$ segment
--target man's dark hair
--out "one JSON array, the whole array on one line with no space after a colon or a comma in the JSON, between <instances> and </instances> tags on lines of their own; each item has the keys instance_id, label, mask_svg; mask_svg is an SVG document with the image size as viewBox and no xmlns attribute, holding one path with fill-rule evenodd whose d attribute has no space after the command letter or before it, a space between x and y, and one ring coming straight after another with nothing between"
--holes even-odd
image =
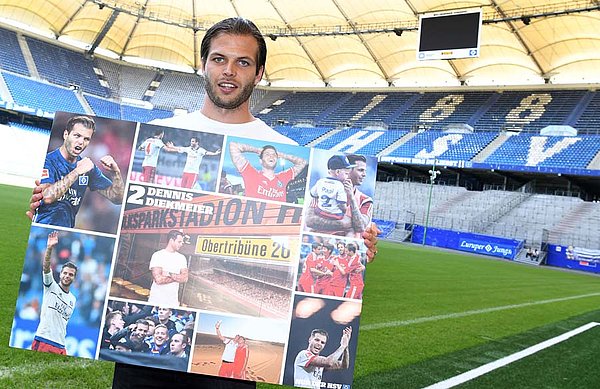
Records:
<instances>
[{"instance_id":1,"label":"man's dark hair","mask_svg":"<svg viewBox=\"0 0 600 389\"><path fill-rule=\"evenodd\" d=\"M67 122L65 130L69 133L71 132L76 124L80 124L84 126L84 127L88 129L92 129L95 133L95 122L92 118L85 116L75 116L70 118Z\"/></svg>"},{"instance_id":2,"label":"man's dark hair","mask_svg":"<svg viewBox=\"0 0 600 389\"><path fill-rule=\"evenodd\" d=\"M316 334L320 334L326 336L324 337L328 338L328 334L326 330L322 329L313 329L311 332L311 338L315 336Z\"/></svg>"},{"instance_id":3,"label":"man's dark hair","mask_svg":"<svg viewBox=\"0 0 600 389\"><path fill-rule=\"evenodd\" d=\"M247 19L239 17L232 17L220 21L208 29L202 40L200 53L202 62L206 64L212 40L222 33L234 35L248 35L252 36L256 39L258 46L258 51L256 61L256 73L258 76L260 68L265 66L267 53L267 47L264 39L258 27L251 21Z\"/></svg>"},{"instance_id":4,"label":"man's dark hair","mask_svg":"<svg viewBox=\"0 0 600 389\"><path fill-rule=\"evenodd\" d=\"M346 246L346 249L352 252L352 253L356 253L357 249L357 248L354 244L350 243Z\"/></svg>"},{"instance_id":5,"label":"man's dark hair","mask_svg":"<svg viewBox=\"0 0 600 389\"><path fill-rule=\"evenodd\" d=\"M71 268L75 270L75 272L76 274L78 269L77 266L72 262L70 261L66 263L61 267L61 271L68 267L69 268Z\"/></svg>"},{"instance_id":6,"label":"man's dark hair","mask_svg":"<svg viewBox=\"0 0 600 389\"><path fill-rule=\"evenodd\" d=\"M175 230L170 230L168 234L168 241L172 240L171 239L175 240L178 236L182 236L184 235L181 231Z\"/></svg>"},{"instance_id":7,"label":"man's dark hair","mask_svg":"<svg viewBox=\"0 0 600 389\"><path fill-rule=\"evenodd\" d=\"M362 161L360 162L366 163L366 157L363 155L354 154L351 154L347 155L348 160L352 165L356 164L357 161Z\"/></svg>"},{"instance_id":8,"label":"man's dark hair","mask_svg":"<svg viewBox=\"0 0 600 389\"><path fill-rule=\"evenodd\" d=\"M153 133L153 137L155 137L164 133L164 130L162 129L156 129Z\"/></svg>"},{"instance_id":9,"label":"man's dark hair","mask_svg":"<svg viewBox=\"0 0 600 389\"><path fill-rule=\"evenodd\" d=\"M323 243L323 247L327 249L330 253L331 252L334 250L334 246L333 245L329 243L325 243L324 245Z\"/></svg>"},{"instance_id":10,"label":"man's dark hair","mask_svg":"<svg viewBox=\"0 0 600 389\"><path fill-rule=\"evenodd\" d=\"M318 242L313 242L312 244L312 248L313 250L319 247L323 246L324 245Z\"/></svg>"},{"instance_id":11,"label":"man's dark hair","mask_svg":"<svg viewBox=\"0 0 600 389\"><path fill-rule=\"evenodd\" d=\"M264 145L259 155L259 158L262 159L264 153L267 149L271 149L272 150L278 155L278 153L275 147L271 145Z\"/></svg>"}]
</instances>

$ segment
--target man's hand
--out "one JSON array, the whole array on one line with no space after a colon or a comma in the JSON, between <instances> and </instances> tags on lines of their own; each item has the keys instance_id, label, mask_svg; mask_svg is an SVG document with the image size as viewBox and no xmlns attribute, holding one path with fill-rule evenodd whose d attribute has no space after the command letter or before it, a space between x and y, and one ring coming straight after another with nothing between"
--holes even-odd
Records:
<instances>
[{"instance_id":1,"label":"man's hand","mask_svg":"<svg viewBox=\"0 0 600 389\"><path fill-rule=\"evenodd\" d=\"M369 263L373 261L378 251L376 246L378 241L377 236L381 232L378 228L375 223L371 223L367 228L362 235L364 242L367 248L367 262Z\"/></svg>"},{"instance_id":2,"label":"man's hand","mask_svg":"<svg viewBox=\"0 0 600 389\"><path fill-rule=\"evenodd\" d=\"M48 235L47 244L47 249L51 249L58 244L58 231L53 231Z\"/></svg>"},{"instance_id":3,"label":"man's hand","mask_svg":"<svg viewBox=\"0 0 600 389\"><path fill-rule=\"evenodd\" d=\"M100 162L101 166L107 170L114 172L120 171L119 167L111 155L106 155L100 159Z\"/></svg>"},{"instance_id":4,"label":"man's hand","mask_svg":"<svg viewBox=\"0 0 600 389\"><path fill-rule=\"evenodd\" d=\"M78 175L82 175L88 172L93 169L94 165L93 161L88 157L86 157L77 162L77 164L75 170Z\"/></svg>"},{"instance_id":5,"label":"man's hand","mask_svg":"<svg viewBox=\"0 0 600 389\"><path fill-rule=\"evenodd\" d=\"M215 327L218 331L220 328L221 322L220 320L215 323Z\"/></svg>"},{"instance_id":6,"label":"man's hand","mask_svg":"<svg viewBox=\"0 0 600 389\"><path fill-rule=\"evenodd\" d=\"M32 191L32 195L30 199L29 210L25 212L27 216L31 221L37 208L41 205L41 201L43 197L42 191L51 184L47 184L41 185L40 181L39 179L35 181L35 186Z\"/></svg>"},{"instance_id":7,"label":"man's hand","mask_svg":"<svg viewBox=\"0 0 600 389\"><path fill-rule=\"evenodd\" d=\"M350 327L346 327L343 331L343 334L341 338L340 344L341 346L346 348L348 347L352 332L352 327L348 326Z\"/></svg>"}]
</instances>

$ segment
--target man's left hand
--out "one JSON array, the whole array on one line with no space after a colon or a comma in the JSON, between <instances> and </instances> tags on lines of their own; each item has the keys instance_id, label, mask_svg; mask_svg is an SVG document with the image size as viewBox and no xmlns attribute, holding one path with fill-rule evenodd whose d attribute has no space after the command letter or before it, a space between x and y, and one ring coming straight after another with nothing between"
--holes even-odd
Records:
<instances>
[{"instance_id":1,"label":"man's left hand","mask_svg":"<svg viewBox=\"0 0 600 389\"><path fill-rule=\"evenodd\" d=\"M371 223L363 233L362 235L365 244L367 248L367 262L369 263L374 260L377 253L377 243L378 241L377 236L381 232L375 223Z\"/></svg>"},{"instance_id":2,"label":"man's left hand","mask_svg":"<svg viewBox=\"0 0 600 389\"><path fill-rule=\"evenodd\" d=\"M113 157L109 155L103 156L100 160L101 165L106 169L114 172L119 171L119 168Z\"/></svg>"}]
</instances>

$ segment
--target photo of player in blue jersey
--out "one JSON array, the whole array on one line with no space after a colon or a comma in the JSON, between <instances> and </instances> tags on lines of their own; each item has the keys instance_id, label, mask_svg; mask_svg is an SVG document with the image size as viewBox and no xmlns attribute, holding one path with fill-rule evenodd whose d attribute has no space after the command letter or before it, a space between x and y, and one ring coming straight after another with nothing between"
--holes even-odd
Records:
<instances>
[{"instance_id":1,"label":"photo of player in blue jersey","mask_svg":"<svg viewBox=\"0 0 600 389\"><path fill-rule=\"evenodd\" d=\"M68 227L75 227L75 220L85 194L87 190L95 191L114 204L120 205L123 199L124 183L119 166L111 155L105 155L99 159L98 164L106 173L101 170L90 158L81 156L90 143L96 131L96 122L92 117L84 116L73 116L66 123L63 133L63 144L46 155L41 180L43 198L40 206L34 214L33 221L37 223Z\"/></svg>"}]
</instances>

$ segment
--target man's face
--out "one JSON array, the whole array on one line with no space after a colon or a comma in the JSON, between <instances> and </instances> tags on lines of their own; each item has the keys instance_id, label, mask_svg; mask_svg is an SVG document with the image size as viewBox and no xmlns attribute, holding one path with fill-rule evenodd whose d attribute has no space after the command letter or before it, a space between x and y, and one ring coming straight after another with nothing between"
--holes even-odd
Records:
<instances>
[{"instance_id":1,"label":"man's face","mask_svg":"<svg viewBox=\"0 0 600 389\"><path fill-rule=\"evenodd\" d=\"M94 132L93 130L85 127L80 123L76 123L70 133L65 130L63 134L64 143L63 145L69 158L75 158L81 154L87 147L91 139Z\"/></svg>"},{"instance_id":2,"label":"man's face","mask_svg":"<svg viewBox=\"0 0 600 389\"><path fill-rule=\"evenodd\" d=\"M75 277L76 273L75 269L74 269L70 267L66 267L61 270L60 277L60 284L64 287L69 287L72 283Z\"/></svg>"},{"instance_id":3,"label":"man's face","mask_svg":"<svg viewBox=\"0 0 600 389\"><path fill-rule=\"evenodd\" d=\"M165 343L168 338L167 329L164 327L159 327L155 329L154 336L154 341L156 345L161 346Z\"/></svg>"},{"instance_id":4,"label":"man's face","mask_svg":"<svg viewBox=\"0 0 600 389\"><path fill-rule=\"evenodd\" d=\"M170 344L170 349L171 353L175 354L179 354L184 351L186 345L183 340L184 336L181 334L174 334L172 338Z\"/></svg>"},{"instance_id":5,"label":"man's face","mask_svg":"<svg viewBox=\"0 0 600 389\"><path fill-rule=\"evenodd\" d=\"M337 247L338 251L340 254L344 253L345 249L345 248L344 244L338 244Z\"/></svg>"},{"instance_id":6,"label":"man's face","mask_svg":"<svg viewBox=\"0 0 600 389\"><path fill-rule=\"evenodd\" d=\"M276 166L278 159L278 155L276 151L270 148L266 148L262 153L261 161L261 165L266 168L274 169Z\"/></svg>"},{"instance_id":7,"label":"man's face","mask_svg":"<svg viewBox=\"0 0 600 389\"><path fill-rule=\"evenodd\" d=\"M318 246L314 248L313 251L315 254L319 255L321 253L323 246Z\"/></svg>"},{"instance_id":8,"label":"man's face","mask_svg":"<svg viewBox=\"0 0 600 389\"><path fill-rule=\"evenodd\" d=\"M309 351L316 355L317 355L322 351L325 346L327 341L327 337L325 335L317 333L309 338Z\"/></svg>"},{"instance_id":9,"label":"man's face","mask_svg":"<svg viewBox=\"0 0 600 389\"><path fill-rule=\"evenodd\" d=\"M212 39L209 52L206 61L203 65L204 74L206 81L205 86L210 102L219 108L232 110L237 108L248 101L256 84L261 80L263 71L262 67L257 75L256 68L256 61L258 54L258 44L255 38L249 35L237 35L222 33Z\"/></svg>"},{"instance_id":10,"label":"man's face","mask_svg":"<svg viewBox=\"0 0 600 389\"><path fill-rule=\"evenodd\" d=\"M171 315L171 310L168 308L163 308L159 307L158 310L157 314L160 321L163 322L167 321Z\"/></svg>"},{"instance_id":11,"label":"man's face","mask_svg":"<svg viewBox=\"0 0 600 389\"><path fill-rule=\"evenodd\" d=\"M122 316L123 315L115 315L112 319L110 324L112 325L119 330L123 328L124 324L124 322Z\"/></svg>"},{"instance_id":12,"label":"man's face","mask_svg":"<svg viewBox=\"0 0 600 389\"><path fill-rule=\"evenodd\" d=\"M148 325L146 324L138 323L134 331L131 335L131 337L132 341L134 339L139 341L143 340L146 336L148 332Z\"/></svg>"},{"instance_id":13,"label":"man's face","mask_svg":"<svg viewBox=\"0 0 600 389\"><path fill-rule=\"evenodd\" d=\"M366 176L367 170L366 163L361 161L356 161L356 165L350 172L349 177L351 180L354 186L358 186L362 184Z\"/></svg>"},{"instance_id":14,"label":"man's face","mask_svg":"<svg viewBox=\"0 0 600 389\"><path fill-rule=\"evenodd\" d=\"M195 138L191 138L190 143L190 147L192 147L194 149L198 148L199 145L197 139Z\"/></svg>"},{"instance_id":15,"label":"man's face","mask_svg":"<svg viewBox=\"0 0 600 389\"><path fill-rule=\"evenodd\" d=\"M171 239L170 242L171 248L176 251L179 251L181 248L183 244L183 237L182 235L178 235L175 239Z\"/></svg>"},{"instance_id":16,"label":"man's face","mask_svg":"<svg viewBox=\"0 0 600 389\"><path fill-rule=\"evenodd\" d=\"M323 254L325 258L327 258L331 255L331 251L326 247L323 247L322 251L322 255Z\"/></svg>"}]
</instances>

